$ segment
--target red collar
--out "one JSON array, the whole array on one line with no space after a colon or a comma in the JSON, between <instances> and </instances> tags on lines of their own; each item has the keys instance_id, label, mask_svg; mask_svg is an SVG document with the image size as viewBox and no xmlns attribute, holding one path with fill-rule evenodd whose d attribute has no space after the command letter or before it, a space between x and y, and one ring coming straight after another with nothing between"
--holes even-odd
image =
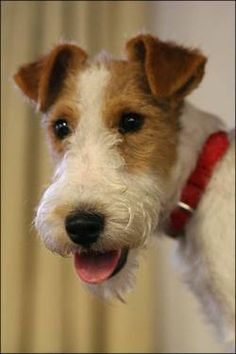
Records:
<instances>
[{"instance_id":1,"label":"red collar","mask_svg":"<svg viewBox=\"0 0 236 354\"><path fill-rule=\"evenodd\" d=\"M226 132L219 131L209 136L209 137L205 143L199 157L195 168L188 179L181 193L180 200L174 210L171 212L170 217L169 234L176 239L183 231L187 223L200 202L202 195L206 188L209 182L216 164L223 156L229 146L229 140Z\"/></svg>"}]
</instances>

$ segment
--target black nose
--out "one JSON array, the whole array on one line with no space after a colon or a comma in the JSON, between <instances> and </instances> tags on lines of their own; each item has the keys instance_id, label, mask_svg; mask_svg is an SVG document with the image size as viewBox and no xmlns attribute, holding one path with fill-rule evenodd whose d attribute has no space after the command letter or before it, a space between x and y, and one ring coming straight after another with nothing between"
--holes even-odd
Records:
<instances>
[{"instance_id":1,"label":"black nose","mask_svg":"<svg viewBox=\"0 0 236 354\"><path fill-rule=\"evenodd\" d=\"M65 227L68 234L71 240L76 244L81 245L85 247L89 247L93 243L97 241L100 235L104 228L104 217L102 214L98 213L83 211L78 211L66 217L65 223Z\"/></svg>"}]
</instances>

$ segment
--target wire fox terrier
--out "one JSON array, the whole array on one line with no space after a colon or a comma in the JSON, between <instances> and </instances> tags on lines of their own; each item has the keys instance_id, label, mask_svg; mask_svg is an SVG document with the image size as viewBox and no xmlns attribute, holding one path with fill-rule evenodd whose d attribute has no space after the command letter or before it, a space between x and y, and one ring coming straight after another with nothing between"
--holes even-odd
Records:
<instances>
[{"instance_id":1,"label":"wire fox terrier","mask_svg":"<svg viewBox=\"0 0 236 354\"><path fill-rule=\"evenodd\" d=\"M226 342L234 343L235 296L234 291L234 139L226 130L221 121L213 115L200 111L185 101L185 97L198 86L203 77L206 59L202 53L195 49L188 49L171 42L163 42L145 33L129 40L126 46L127 58L118 60L103 52L90 61L86 53L75 44L65 43L58 45L47 55L35 62L21 67L14 77L18 86L43 115L42 121L47 133L50 147L56 163L56 170L51 184L44 193L38 208L35 223L43 241L49 249L62 255L74 254L74 266L80 278L93 291L106 298L113 296L119 297L133 286L140 252L145 249L152 235L165 231L176 238L178 246L179 264L189 285L197 295L210 319L216 326Z\"/></svg>"}]
</instances>

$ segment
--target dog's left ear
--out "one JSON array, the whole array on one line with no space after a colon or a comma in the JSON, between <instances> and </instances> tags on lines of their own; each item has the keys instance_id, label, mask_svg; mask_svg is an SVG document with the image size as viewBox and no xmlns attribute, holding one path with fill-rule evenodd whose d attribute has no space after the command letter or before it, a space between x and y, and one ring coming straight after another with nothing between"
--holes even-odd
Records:
<instances>
[{"instance_id":1,"label":"dog's left ear","mask_svg":"<svg viewBox=\"0 0 236 354\"><path fill-rule=\"evenodd\" d=\"M206 59L198 50L194 50L188 49L171 42L163 42L155 38L148 34L140 35L128 41L126 45L129 60L141 62L144 68L150 88L153 94L162 100L170 100L174 99L178 101L182 99L198 86L204 74L204 70Z\"/></svg>"}]
</instances>

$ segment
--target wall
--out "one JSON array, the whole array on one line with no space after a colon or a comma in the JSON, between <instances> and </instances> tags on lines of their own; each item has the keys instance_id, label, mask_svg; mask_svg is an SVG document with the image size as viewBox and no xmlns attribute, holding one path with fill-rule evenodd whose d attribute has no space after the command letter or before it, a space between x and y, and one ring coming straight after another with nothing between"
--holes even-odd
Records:
<instances>
[{"instance_id":1,"label":"wall","mask_svg":"<svg viewBox=\"0 0 236 354\"><path fill-rule=\"evenodd\" d=\"M188 46L201 48L208 57L208 62L205 77L199 88L191 95L189 100L203 109L211 112L221 117L229 127L235 126L235 26L235 1L156 1L151 3L150 19L151 31L162 39L173 40ZM214 333L201 312L199 305L193 296L178 279L178 273L170 264L173 241L163 240L158 243L155 268L159 269L155 279L157 301L156 312L156 326L158 330L158 347L161 352L189 352L193 353L214 352L221 352L222 349L214 337Z\"/></svg>"},{"instance_id":2,"label":"wall","mask_svg":"<svg viewBox=\"0 0 236 354\"><path fill-rule=\"evenodd\" d=\"M235 125L235 1L156 1L152 3L153 10L150 14L150 22L153 30L160 38L174 40L191 47L195 46L201 48L208 57L208 62L205 77L200 88L193 93L190 100L204 109L216 114L222 118L231 127Z\"/></svg>"}]
</instances>

